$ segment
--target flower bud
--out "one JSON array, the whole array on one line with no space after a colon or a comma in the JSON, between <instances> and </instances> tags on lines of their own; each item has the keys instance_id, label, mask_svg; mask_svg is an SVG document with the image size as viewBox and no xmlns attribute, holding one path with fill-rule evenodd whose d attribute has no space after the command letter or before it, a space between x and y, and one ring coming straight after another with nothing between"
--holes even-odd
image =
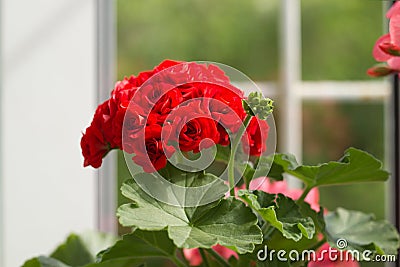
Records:
<instances>
[{"instance_id":1,"label":"flower bud","mask_svg":"<svg viewBox=\"0 0 400 267\"><path fill-rule=\"evenodd\" d=\"M391 43L386 42L381 44L380 43L379 48L384 52L392 56L400 56L400 47L396 45Z\"/></svg>"},{"instance_id":2,"label":"flower bud","mask_svg":"<svg viewBox=\"0 0 400 267\"><path fill-rule=\"evenodd\" d=\"M247 100L242 102L245 110L249 115L256 116L256 115L261 119L263 120L267 118L269 114L271 114L273 110L273 102L272 100L268 98L264 98L264 96L259 92L254 92L250 93Z\"/></svg>"},{"instance_id":3,"label":"flower bud","mask_svg":"<svg viewBox=\"0 0 400 267\"><path fill-rule=\"evenodd\" d=\"M381 77L389 75L396 72L396 70L392 69L385 65L379 64L373 67L368 69L367 72L368 75L372 77Z\"/></svg>"}]
</instances>

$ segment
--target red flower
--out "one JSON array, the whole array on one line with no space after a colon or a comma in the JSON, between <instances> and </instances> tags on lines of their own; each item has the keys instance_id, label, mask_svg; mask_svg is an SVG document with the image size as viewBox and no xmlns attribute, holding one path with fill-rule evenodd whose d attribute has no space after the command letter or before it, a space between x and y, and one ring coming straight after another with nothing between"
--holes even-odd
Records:
<instances>
[{"instance_id":1,"label":"red flower","mask_svg":"<svg viewBox=\"0 0 400 267\"><path fill-rule=\"evenodd\" d=\"M204 97L210 98L208 108L211 114L214 119L232 132L236 132L239 128L242 122L246 115L246 112L244 111L242 101L244 96L242 91L235 89L230 86L225 87L213 84L203 84L198 86L204 87Z\"/></svg>"},{"instance_id":2,"label":"red flower","mask_svg":"<svg viewBox=\"0 0 400 267\"><path fill-rule=\"evenodd\" d=\"M97 107L92 123L86 130L81 139L81 144L82 153L84 157L84 167L91 165L92 167L96 168L100 167L102 162L102 158L106 155L111 148L114 148L110 141L113 139L112 131L110 115L108 105L108 101L107 101Z\"/></svg>"},{"instance_id":3,"label":"red flower","mask_svg":"<svg viewBox=\"0 0 400 267\"><path fill-rule=\"evenodd\" d=\"M97 128L93 125L92 125L86 129L86 133L82 136L81 141L81 145L82 153L84 157L84 167L91 166L97 168L101 166L102 162L102 158L107 154L110 149L109 145L105 142L104 137L100 129Z\"/></svg>"},{"instance_id":4,"label":"red flower","mask_svg":"<svg viewBox=\"0 0 400 267\"><path fill-rule=\"evenodd\" d=\"M125 120L120 122L121 123L119 127L122 127L123 135L123 140L122 149L128 153L132 154L134 151L135 143L137 142L144 127L144 117L140 115L140 107L136 105L131 105L127 110L125 116Z\"/></svg>"},{"instance_id":5,"label":"red flower","mask_svg":"<svg viewBox=\"0 0 400 267\"><path fill-rule=\"evenodd\" d=\"M192 151L196 153L204 148L208 148L219 142L219 134L216 123L202 106L202 100L190 101L186 106L179 107L175 112L171 113L171 118L167 119L171 121L172 127L171 139L178 139L179 146L182 151Z\"/></svg>"},{"instance_id":6,"label":"red flower","mask_svg":"<svg viewBox=\"0 0 400 267\"><path fill-rule=\"evenodd\" d=\"M162 96L153 106L151 111L149 115L149 118L147 124L158 123L162 125L167 117L175 107L182 103L183 99L183 97L181 93L178 89L173 89L162 95Z\"/></svg>"},{"instance_id":7,"label":"red flower","mask_svg":"<svg viewBox=\"0 0 400 267\"><path fill-rule=\"evenodd\" d=\"M133 96L134 96L137 91L137 80L133 75L129 78L125 78L121 81L117 82L114 89L111 94L111 97L109 101L110 114L112 121L112 125L113 137L112 141L114 145L120 149L122 149L122 131L123 123L127 109Z\"/></svg>"},{"instance_id":8,"label":"red flower","mask_svg":"<svg viewBox=\"0 0 400 267\"><path fill-rule=\"evenodd\" d=\"M134 143L134 150L135 156L132 158L135 163L143 167L144 172L153 172L162 168L166 166L167 161L167 157L170 157L174 153L174 148L168 145L162 141L161 134L162 130L166 131L167 125L164 128L157 124L145 126L145 137L139 138L139 142ZM142 145L141 140L145 139Z\"/></svg>"},{"instance_id":9,"label":"red flower","mask_svg":"<svg viewBox=\"0 0 400 267\"><path fill-rule=\"evenodd\" d=\"M253 156L259 156L266 151L266 141L268 137L269 127L266 121L258 119L257 117L253 117L250 122L246 130L247 134L247 139L245 134L242 139L243 144L243 148L245 152Z\"/></svg>"},{"instance_id":10,"label":"red flower","mask_svg":"<svg viewBox=\"0 0 400 267\"><path fill-rule=\"evenodd\" d=\"M114 89L111 93L111 98L98 106L91 124L87 129L81 140L82 153L84 157L84 167L90 165L96 168L101 167L102 159L107 153L111 149L117 148L122 149L122 128L124 123L124 119L129 105L138 88L148 79L156 73L169 67L181 63L168 60L163 62L152 71L142 72L137 77L132 76L116 83ZM136 106L134 111L129 113L125 124L127 133L131 138L135 138L139 128L144 126L142 123L144 118L138 115L143 113L141 106ZM127 146L127 150L132 150L131 146ZM130 143L128 139L128 145Z\"/></svg>"},{"instance_id":11,"label":"red flower","mask_svg":"<svg viewBox=\"0 0 400 267\"><path fill-rule=\"evenodd\" d=\"M159 64L159 65L154 68L154 72L157 73L161 71L176 65L183 63L184 62L179 61L169 60L164 60L164 61Z\"/></svg>"},{"instance_id":12,"label":"red flower","mask_svg":"<svg viewBox=\"0 0 400 267\"><path fill-rule=\"evenodd\" d=\"M174 87L167 83L148 82L141 86L137 93L136 93L132 99L132 101L142 108L143 112L143 115L148 116L154 107L157 103L161 102L167 98L166 94L168 94L170 90L174 88Z\"/></svg>"},{"instance_id":13,"label":"red flower","mask_svg":"<svg viewBox=\"0 0 400 267\"><path fill-rule=\"evenodd\" d=\"M201 149L210 147L215 144L230 145L229 134L237 131L246 115L242 105L243 92L231 85L229 79L221 69L214 65L181 62L166 60L150 71L141 72L137 77L131 76L116 83L109 99L98 107L91 125L86 131L81 141L82 150L85 160L85 166L90 165L98 168L101 164L102 158L111 149L117 148L134 155L133 160L147 172L158 170L166 165L167 159L174 151L170 141L179 146L182 151L191 151L198 153ZM266 149L265 140L267 136L268 126L265 122L260 121L260 126L253 120L248 130L249 142L245 143L245 149L252 155L259 155ZM162 135L165 131L166 137Z\"/></svg>"},{"instance_id":14,"label":"red flower","mask_svg":"<svg viewBox=\"0 0 400 267\"><path fill-rule=\"evenodd\" d=\"M139 74L135 79L135 83L136 87L140 87L142 85L151 77L157 73L171 67L179 64L182 63L182 62L170 60L165 60L162 62L152 70L150 71L146 71L139 73Z\"/></svg>"},{"instance_id":15,"label":"red flower","mask_svg":"<svg viewBox=\"0 0 400 267\"><path fill-rule=\"evenodd\" d=\"M218 144L222 145L223 146L228 146L230 143L230 139L229 135L225 129L222 125L218 123L217 125L217 129L219 133L220 138L219 139Z\"/></svg>"},{"instance_id":16,"label":"red flower","mask_svg":"<svg viewBox=\"0 0 400 267\"><path fill-rule=\"evenodd\" d=\"M178 88L180 91L185 101L186 100L197 98L201 98L204 97L204 92L203 88L199 87L198 84L194 83L190 83L186 84L178 86Z\"/></svg>"}]
</instances>

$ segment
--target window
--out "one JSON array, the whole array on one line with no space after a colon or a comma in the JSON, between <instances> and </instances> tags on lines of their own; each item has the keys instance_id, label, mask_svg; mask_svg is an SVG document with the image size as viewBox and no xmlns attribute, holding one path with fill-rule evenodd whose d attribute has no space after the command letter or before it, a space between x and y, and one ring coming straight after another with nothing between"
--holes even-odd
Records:
<instances>
[{"instance_id":1,"label":"window","mask_svg":"<svg viewBox=\"0 0 400 267\"><path fill-rule=\"evenodd\" d=\"M266 94L278 100L275 116L278 127L278 151L292 152L305 163L315 163L338 159L347 147L352 146L367 150L382 160L387 161L387 114L390 83L386 80L373 80L367 77L366 69L375 63L370 53L376 38L382 34L383 15L386 8L382 1L310 0L306 1L294 0L261 0L239 1L222 0L217 2L208 0L180 1L170 1L156 0L147 2L124 0L117 0L118 26L118 78L151 68L166 58L182 60L207 60L221 62L241 70L258 83ZM341 206L373 212L380 218L385 217L385 185L360 185L321 189L322 195L321 203L331 209ZM120 154L118 158L120 180L130 175L124 167L123 158Z\"/></svg>"}]
</instances>

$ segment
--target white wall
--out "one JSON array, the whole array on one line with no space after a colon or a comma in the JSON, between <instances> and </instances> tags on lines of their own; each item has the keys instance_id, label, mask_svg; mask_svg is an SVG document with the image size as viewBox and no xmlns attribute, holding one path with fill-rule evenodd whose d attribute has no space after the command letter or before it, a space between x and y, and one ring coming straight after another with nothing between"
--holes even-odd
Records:
<instances>
[{"instance_id":1,"label":"white wall","mask_svg":"<svg viewBox=\"0 0 400 267\"><path fill-rule=\"evenodd\" d=\"M0 229L2 246L0 266L7 267L20 266L24 260L35 255L47 253L71 231L81 231L95 228L95 171L83 168L79 143L82 131L90 121L95 105L96 47L95 0L1 0L2 76L0 86L1 100L0 138L1 136L0 191L2 210Z\"/></svg>"}]
</instances>

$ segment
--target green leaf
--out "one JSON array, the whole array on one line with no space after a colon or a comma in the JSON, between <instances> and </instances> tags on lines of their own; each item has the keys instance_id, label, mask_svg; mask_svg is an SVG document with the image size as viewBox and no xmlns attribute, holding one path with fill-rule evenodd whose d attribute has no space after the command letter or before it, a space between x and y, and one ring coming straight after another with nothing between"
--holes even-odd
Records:
<instances>
[{"instance_id":1,"label":"green leaf","mask_svg":"<svg viewBox=\"0 0 400 267\"><path fill-rule=\"evenodd\" d=\"M253 177L253 179L266 176L268 175L268 177L278 181L282 181L284 176L280 175L275 175L276 171L276 167L273 163L274 155L270 155L268 156L261 156L258 158L254 168L255 169Z\"/></svg>"},{"instance_id":2,"label":"green leaf","mask_svg":"<svg viewBox=\"0 0 400 267\"><path fill-rule=\"evenodd\" d=\"M306 202L303 202L299 203L295 203L299 206L300 210L300 213L304 216L306 216L312 218L313 221L317 232L322 232L325 230L326 224L325 226L324 213L324 208L320 206L319 212L316 211L311 208L310 204L309 204Z\"/></svg>"},{"instance_id":3,"label":"green leaf","mask_svg":"<svg viewBox=\"0 0 400 267\"><path fill-rule=\"evenodd\" d=\"M269 249L281 250L285 250L289 253L292 249L301 252L306 248L311 248L315 246L319 242L318 235L314 234L312 239L303 238L299 241L295 241L291 239L288 239L283 236L281 232L277 231L268 239L263 242L268 246ZM306 201L301 203L296 203L300 209L300 213L305 217L309 217L313 220L315 227L315 233L322 233L325 231L325 224L323 212L323 208L321 207L319 212L314 211Z\"/></svg>"},{"instance_id":4,"label":"green leaf","mask_svg":"<svg viewBox=\"0 0 400 267\"><path fill-rule=\"evenodd\" d=\"M156 257L173 258L175 255L176 246L173 243L168 237L167 231L160 231L154 232L137 230L130 234L124 235L122 240L117 241L116 244L103 253L102 254L101 262L118 258L141 258Z\"/></svg>"},{"instance_id":5,"label":"green leaf","mask_svg":"<svg viewBox=\"0 0 400 267\"><path fill-rule=\"evenodd\" d=\"M142 259L132 258L117 258L105 262L97 263L93 263L82 266L83 267L139 267L146 266ZM22 267L72 267L69 265L67 265L55 259L43 256L39 256L39 257L31 259L25 262Z\"/></svg>"},{"instance_id":6,"label":"green leaf","mask_svg":"<svg viewBox=\"0 0 400 267\"><path fill-rule=\"evenodd\" d=\"M162 201L179 206L198 206L207 203L212 202L225 196L226 192L228 192L229 188L224 182L223 180L213 174L201 172L189 172L183 171L169 164L168 167L161 170L159 175L156 173L141 173L135 174L135 179L146 192L151 192L152 195L156 194ZM164 181L165 178L168 182Z\"/></svg>"},{"instance_id":7,"label":"green leaf","mask_svg":"<svg viewBox=\"0 0 400 267\"><path fill-rule=\"evenodd\" d=\"M79 236L75 234L69 235L66 241L58 247L57 246L56 250L49 256L73 267L78 266L82 266L86 264L93 263L95 260L95 256L97 252L108 247L113 244L117 239L113 236L108 234L95 232L87 232Z\"/></svg>"},{"instance_id":8,"label":"green leaf","mask_svg":"<svg viewBox=\"0 0 400 267\"><path fill-rule=\"evenodd\" d=\"M291 265L289 260L285 261L281 261L274 257L272 261L257 261L257 267L290 267Z\"/></svg>"},{"instance_id":9,"label":"green leaf","mask_svg":"<svg viewBox=\"0 0 400 267\"><path fill-rule=\"evenodd\" d=\"M215 157L215 160L220 161L226 163L228 163L231 151L231 149L230 145L226 146L218 145L216 145L217 149L217 153Z\"/></svg>"},{"instance_id":10,"label":"green leaf","mask_svg":"<svg viewBox=\"0 0 400 267\"><path fill-rule=\"evenodd\" d=\"M255 254L253 252L252 254L248 254L240 255L241 256L237 259L236 257L230 257L228 261L230 266L233 267L244 267L253 266L254 263L257 262L257 258Z\"/></svg>"},{"instance_id":11,"label":"green leaf","mask_svg":"<svg viewBox=\"0 0 400 267\"><path fill-rule=\"evenodd\" d=\"M31 259L25 262L22 267L71 267L55 259L43 256L39 256L39 257Z\"/></svg>"},{"instance_id":12,"label":"green leaf","mask_svg":"<svg viewBox=\"0 0 400 267\"><path fill-rule=\"evenodd\" d=\"M292 199L287 197L282 194L274 195L276 194L270 194L257 190L251 193L246 190L240 190L238 194L248 205L262 217L264 221L269 223L283 234L286 238L298 241L304 236L309 239L311 239L315 232L315 228L314 223L311 217L303 216L298 205Z\"/></svg>"},{"instance_id":13,"label":"green leaf","mask_svg":"<svg viewBox=\"0 0 400 267\"><path fill-rule=\"evenodd\" d=\"M144 263L142 259L130 258L117 258L119 259L115 259L104 262L96 263L88 264L90 265L86 265L83 267L143 267L147 266L145 262Z\"/></svg>"},{"instance_id":14,"label":"green leaf","mask_svg":"<svg viewBox=\"0 0 400 267\"><path fill-rule=\"evenodd\" d=\"M87 231L79 235L79 236L86 248L92 256L96 259L99 252L115 244L115 243L119 238L113 234L100 232L96 231Z\"/></svg>"},{"instance_id":15,"label":"green leaf","mask_svg":"<svg viewBox=\"0 0 400 267\"><path fill-rule=\"evenodd\" d=\"M81 235L72 234L67 238L66 242L61 245L52 253L51 257L47 257L41 256L30 260L24 263L23 267L74 267L78 266L87 267L128 267L145 266L142 258L125 258L121 257L115 258L107 258L107 261L99 263L94 262L96 253L100 250L104 249L115 243L116 238L112 235L104 233L92 232L87 232Z\"/></svg>"},{"instance_id":16,"label":"green leaf","mask_svg":"<svg viewBox=\"0 0 400 267\"><path fill-rule=\"evenodd\" d=\"M243 175L243 179L247 189L248 188L249 188L250 183L252 179L253 179L255 174L255 170L249 163L245 163L240 167L244 169Z\"/></svg>"},{"instance_id":17,"label":"green leaf","mask_svg":"<svg viewBox=\"0 0 400 267\"><path fill-rule=\"evenodd\" d=\"M98 263L93 263L83 266L84 267L141 267L145 266L145 265L142 260L138 259L128 259L120 258L118 259L114 259L106 262ZM22 267L72 267L70 266L65 264L55 259L47 257L42 256L26 261Z\"/></svg>"},{"instance_id":18,"label":"green leaf","mask_svg":"<svg viewBox=\"0 0 400 267\"><path fill-rule=\"evenodd\" d=\"M274 155L269 155L271 156L263 156L257 157L256 162L254 165L254 167L247 163L242 164L245 166L245 171L243 175L243 177L248 188L251 181L252 180L256 178L263 177L267 176L275 180L283 180L282 172L280 170L280 166L276 165L273 164L273 159Z\"/></svg>"},{"instance_id":19,"label":"green leaf","mask_svg":"<svg viewBox=\"0 0 400 267\"><path fill-rule=\"evenodd\" d=\"M134 226L142 230L155 231L167 229L169 236L178 247L189 248L201 247L208 248L218 244L236 249L240 253L244 253L253 251L254 245L262 243L262 236L260 228L257 225L257 218L252 212L250 208L246 207L243 202L233 198L223 199L203 206L188 208L173 206L158 201L145 194L132 180L125 183L122 187L122 191L123 195L132 200L134 203L122 205L118 210L117 214L122 225L131 227Z\"/></svg>"},{"instance_id":20,"label":"green leaf","mask_svg":"<svg viewBox=\"0 0 400 267\"><path fill-rule=\"evenodd\" d=\"M275 162L275 156L274 154L274 159L271 164L271 160L267 163L271 165L268 173L265 175L263 176L267 176L271 179L273 179L277 181L281 181L284 179L283 175L284 171L283 167ZM269 167L267 164L263 163L264 160L264 162L268 159L264 159L262 162L261 159L264 157L260 157L260 161L258 164L262 164L262 166L265 166L261 168L267 169Z\"/></svg>"},{"instance_id":21,"label":"green leaf","mask_svg":"<svg viewBox=\"0 0 400 267\"><path fill-rule=\"evenodd\" d=\"M72 234L67 238L65 243L59 246L50 256L55 259L59 260L71 266L81 266L90 263L94 262L94 257L88 250L82 240L78 235Z\"/></svg>"},{"instance_id":22,"label":"green leaf","mask_svg":"<svg viewBox=\"0 0 400 267\"><path fill-rule=\"evenodd\" d=\"M371 250L379 254L390 254L397 255L397 250L399 247L399 235L394 226L385 221L375 221L373 215L364 213L357 211L349 211L339 207L335 212L332 212L325 216L326 228L326 236L331 246L337 247L336 242L340 239L344 239L347 243L346 250L353 249L360 251Z\"/></svg>"},{"instance_id":23,"label":"green leaf","mask_svg":"<svg viewBox=\"0 0 400 267\"><path fill-rule=\"evenodd\" d=\"M293 155L279 154L275 155L274 164L281 167L281 170L298 178L308 185L308 187L312 187L324 185L330 185L345 184L361 182L384 181L388 180L389 173L383 170L382 169L382 163L370 154L361 150L350 148L345 151L344 156L338 161L321 164L317 166L313 166L299 165ZM275 177L279 174L275 173Z\"/></svg>"}]
</instances>

